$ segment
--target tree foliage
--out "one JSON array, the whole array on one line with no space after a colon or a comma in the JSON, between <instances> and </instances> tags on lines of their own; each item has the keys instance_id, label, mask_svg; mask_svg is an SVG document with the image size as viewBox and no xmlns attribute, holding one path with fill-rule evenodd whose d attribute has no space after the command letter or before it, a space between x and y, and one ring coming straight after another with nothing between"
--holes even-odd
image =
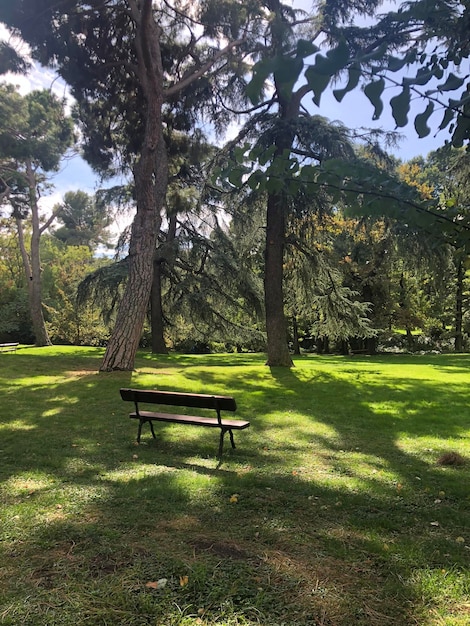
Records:
<instances>
[{"instance_id":1,"label":"tree foliage","mask_svg":"<svg viewBox=\"0 0 470 626\"><path fill-rule=\"evenodd\" d=\"M11 43L4 41L0 41L0 75L8 73L8 72L25 74L29 68L29 64L17 51Z\"/></svg>"},{"instance_id":2,"label":"tree foliage","mask_svg":"<svg viewBox=\"0 0 470 626\"><path fill-rule=\"evenodd\" d=\"M450 0L419 0L401 4L397 10L380 15L380 0L329 0L317 3L310 14L297 11L277 0L259 3L215 2L153 4L150 0L97 1L47 0L22 0L13 7L0 7L0 17L31 44L35 58L54 66L71 86L77 102L75 115L83 131L85 156L102 175L133 171L136 214L129 246L129 279L102 369L131 368L146 310L157 253L169 249L168 241L160 241L165 205L185 204L188 189L168 189L168 158L176 133L189 131L208 116L216 129L222 130L238 105L248 120L225 173L226 189L245 188L266 200L265 303L269 364L289 364L284 316L283 271L295 219L301 225L301 214L340 207L374 219L384 217L430 231L434 219L441 227L443 241L469 240L468 216L440 208L434 196L423 198L423 189L357 157L350 142L352 133L308 112L308 100L320 107L325 90L334 84L334 96L340 102L359 87L373 107L373 119L380 119L388 102L397 128L407 125L414 100L423 98L423 110L412 116L419 138L430 133L430 120L441 111L440 130L449 129L455 146L468 140L468 5ZM216 256L207 239L194 237L180 255L208 267L207 259ZM168 235L173 238L176 216L169 211ZM221 250L224 246L224 231L213 230ZM201 303L205 290L192 292L195 302ZM254 109L243 109L245 94L251 99ZM245 79L251 70L251 79L245 91Z\"/></svg>"},{"instance_id":3,"label":"tree foliage","mask_svg":"<svg viewBox=\"0 0 470 626\"><path fill-rule=\"evenodd\" d=\"M28 285L30 313L37 345L48 345L50 341L44 319L41 282L40 239L55 218L54 212L44 221L40 214L39 199L42 192L47 191L50 174L58 169L62 157L74 140L72 120L65 114L64 103L48 91L34 91L23 97L11 86L1 85L0 90L0 159L2 195L0 199L11 211L11 218L15 221L26 280Z\"/></svg>"},{"instance_id":4,"label":"tree foliage","mask_svg":"<svg viewBox=\"0 0 470 626\"><path fill-rule=\"evenodd\" d=\"M63 225L54 230L54 236L68 245L79 246L87 246L92 252L100 245L108 246L110 237L107 231L111 219L109 206L104 201L104 197L98 196L93 197L82 191L68 192L64 195L63 201L55 206L54 211L57 221Z\"/></svg>"},{"instance_id":5,"label":"tree foliage","mask_svg":"<svg viewBox=\"0 0 470 626\"><path fill-rule=\"evenodd\" d=\"M305 74L314 95L314 103L319 105L322 93L337 76L348 75L344 84L332 91L339 102L350 92L362 85L364 93L374 108L373 119L379 119L384 111L384 99L387 99L397 128L405 127L409 121L410 108L413 101L423 101L423 110L414 116L413 124L418 137L425 137L431 133L431 119L440 116L438 130L448 129L453 145L459 147L470 139L470 76L468 35L470 20L468 3L455 0L422 0L403 2L398 9L372 19L381 2L361 3L364 12L373 22L367 29L346 25L356 4L332 1L327 3L327 22L330 26L328 41L332 45L326 54L318 53Z\"/></svg>"},{"instance_id":6,"label":"tree foliage","mask_svg":"<svg viewBox=\"0 0 470 626\"><path fill-rule=\"evenodd\" d=\"M102 369L132 369L152 284L154 254L168 184L167 153L164 132L166 111L175 99L181 103L191 86L196 88L194 102L204 103L209 100L201 95L206 90L210 95L222 81L221 76L233 61L233 51L243 45L257 25L247 30L246 23L259 13L257 4L208 2L154 5L151 0L126 0L118 3L101 0L92 3L86 2L44 0L39 8L36 0L23 0L12 7L0 9L0 19L19 32L32 47L33 55L44 64L52 64L69 84L76 100L85 140L85 155L94 166L106 172L121 168L131 168L135 181L136 215L132 228L129 249L129 277L116 322L115 331L107 347Z\"/></svg>"},{"instance_id":7,"label":"tree foliage","mask_svg":"<svg viewBox=\"0 0 470 626\"><path fill-rule=\"evenodd\" d=\"M308 113L307 97L312 98L315 105L320 106L322 94L332 82L348 74L346 85L335 90L334 94L340 102L347 93L362 85L366 96L374 106L374 118L378 119L384 110L382 95L389 75L400 68L392 61L391 52L408 55L401 67L418 60L417 51L426 38L425 24L417 6L403 18L401 12L375 17L381 2L373 1L347 3L334 0L315 5L316 13L302 15L276 0L265 3L272 15L264 40L258 48L247 93L258 110L240 134L241 142L233 150L233 157L223 173L232 188L247 185L253 190L266 192L265 304L268 341L268 363L272 365L289 365L290 361L286 348L282 284L283 265L286 246L286 222L290 207L298 202L302 193L319 200L327 195L331 207L341 203L364 213L380 215L407 211L406 218L424 224L436 207L424 206L414 190L368 162L354 157L352 146L346 140L340 141L341 129L327 123L318 124L319 118ZM391 103L398 127L406 123L407 96L414 88L414 82L404 78L402 93ZM460 88L451 81L437 87L442 92ZM254 143L241 143L250 138L250 128L255 128L259 135ZM462 227L451 219L445 220L448 230ZM416 84L426 84L421 69ZM424 122L419 116L416 121L419 130ZM365 17L370 23L357 26ZM423 65L427 59L420 56L419 60ZM470 232L465 224L463 231Z\"/></svg>"}]
</instances>

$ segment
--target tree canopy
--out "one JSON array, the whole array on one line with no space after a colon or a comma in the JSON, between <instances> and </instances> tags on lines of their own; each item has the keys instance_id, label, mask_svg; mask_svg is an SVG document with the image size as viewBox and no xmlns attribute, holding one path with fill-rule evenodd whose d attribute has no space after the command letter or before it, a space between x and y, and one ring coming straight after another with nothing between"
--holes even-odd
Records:
<instances>
[{"instance_id":1,"label":"tree canopy","mask_svg":"<svg viewBox=\"0 0 470 626\"><path fill-rule=\"evenodd\" d=\"M339 151L341 130L312 115L307 100L320 107L324 91L334 85L334 95L340 103L352 91L360 88L373 107L373 119L380 119L387 100L398 129L408 124L411 101L422 98L425 108L413 118L418 137L429 135L431 117L441 114L440 130L448 129L454 146L462 146L469 138L468 4L450 0L415 0L380 15L381 0L327 0L315 4L311 11L298 11L278 0L255 3L238 2L156 3L151 0L92 1L21 0L10 6L0 6L0 18L31 45L34 58L55 68L70 86L77 103L74 113L83 133L84 154L90 163L105 176L120 171L133 172L136 209L129 245L129 276L102 369L131 369L145 317L155 266L155 253L168 193L168 158L173 132L188 132L208 117L215 132L222 129L237 111L247 123L239 138L249 138L250 129L258 133L251 146L237 145L226 175L231 188L247 185L253 192L266 194L265 301L269 365L289 365L282 285L288 211L307 191L313 206L326 196L331 207L350 204L371 215L381 203L380 212L399 215L405 205L424 218L439 216L449 232L459 220L433 212L434 205L425 206L414 188L408 188L399 203L396 198L405 188L396 177L370 166L344 141ZM459 222L462 232L468 230L466 223ZM252 108L245 106L246 96L251 100Z\"/></svg>"},{"instance_id":2,"label":"tree canopy","mask_svg":"<svg viewBox=\"0 0 470 626\"><path fill-rule=\"evenodd\" d=\"M70 86L77 103L85 139L85 154L94 166L106 170L122 166L131 169L135 183L136 213L129 246L129 277L116 322L115 331L108 345L102 369L131 369L141 333L152 283L154 253L168 184L168 158L164 132L166 110L175 98L180 103L190 87L211 92L217 85L216 78L232 57L232 52L243 45L257 29L254 21L251 30L245 26L259 10L256 4L207 2L183 5L168 3L157 5L150 0L113 2L102 0L87 2L45 0L40 6L33 0L23 0L13 6L0 8L0 19L18 32L32 46L32 55L45 65L53 65ZM196 92L195 103L208 102Z\"/></svg>"},{"instance_id":3,"label":"tree canopy","mask_svg":"<svg viewBox=\"0 0 470 626\"><path fill-rule=\"evenodd\" d=\"M40 239L55 217L54 213L45 219L40 215L39 196L48 189L50 175L58 169L60 161L74 140L72 119L65 114L64 103L46 90L34 91L22 97L12 86L0 85L0 183L3 190L1 200L10 212L10 217L15 221L29 294L30 311L37 345L48 345L50 341L44 320L41 287ZM25 240L30 235L29 247Z\"/></svg>"}]
</instances>

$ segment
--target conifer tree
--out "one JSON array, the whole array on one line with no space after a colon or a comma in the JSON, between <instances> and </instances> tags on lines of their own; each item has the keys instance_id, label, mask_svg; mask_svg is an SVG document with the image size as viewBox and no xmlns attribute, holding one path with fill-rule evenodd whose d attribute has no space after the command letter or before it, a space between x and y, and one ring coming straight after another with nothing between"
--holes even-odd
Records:
<instances>
[{"instance_id":1,"label":"conifer tree","mask_svg":"<svg viewBox=\"0 0 470 626\"><path fill-rule=\"evenodd\" d=\"M50 344L43 313L41 286L40 238L56 217L56 213L52 212L47 219L41 219L39 201L41 193L47 189L49 179L52 173L58 170L60 161L74 140L72 119L65 114L64 104L48 91L34 91L23 97L11 86L2 85L0 89L0 159L3 171L2 175L4 188L3 201L11 210L11 218L15 220L28 289L30 309L36 344L42 346ZM30 236L29 245L26 239Z\"/></svg>"},{"instance_id":2,"label":"conifer tree","mask_svg":"<svg viewBox=\"0 0 470 626\"><path fill-rule=\"evenodd\" d=\"M129 246L129 271L127 283L101 369L132 369L145 317L152 284L155 250L168 183L168 160L164 132L164 109L195 83L201 91L192 91L196 103L204 91L216 89L217 72L234 58L234 50L243 47L257 29L247 29L246 24L258 11L257 4L208 2L200 3L164 3L158 5L149 0L96 1L46 0L39 5L35 0L21 0L12 8L0 10L0 18L17 30L31 46L35 57L45 65L53 65L68 84L78 103L86 143L85 154L90 161L106 172L114 171L122 163L125 169L130 168L134 179L136 209ZM103 121L108 132L103 133Z\"/></svg>"}]
</instances>

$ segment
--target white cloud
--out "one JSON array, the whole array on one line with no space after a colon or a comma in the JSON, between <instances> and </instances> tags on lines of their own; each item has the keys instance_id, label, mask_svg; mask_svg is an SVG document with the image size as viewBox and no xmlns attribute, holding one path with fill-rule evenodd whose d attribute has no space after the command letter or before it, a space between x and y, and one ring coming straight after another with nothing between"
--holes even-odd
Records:
<instances>
[{"instance_id":1,"label":"white cloud","mask_svg":"<svg viewBox=\"0 0 470 626\"><path fill-rule=\"evenodd\" d=\"M39 201L40 211L41 215L47 219L51 213L54 206L59 203L63 201L63 195L61 191L57 191L47 196L41 197Z\"/></svg>"},{"instance_id":2,"label":"white cloud","mask_svg":"<svg viewBox=\"0 0 470 626\"><path fill-rule=\"evenodd\" d=\"M58 97L67 99L68 107L70 107L73 101L68 88L64 81L51 69L43 67L31 59L30 49L27 44L17 37L12 36L2 23L0 26L0 41L5 41L11 44L19 54L29 61L31 68L27 75L7 73L0 77L1 82L15 85L22 96L34 90L49 89Z\"/></svg>"}]
</instances>

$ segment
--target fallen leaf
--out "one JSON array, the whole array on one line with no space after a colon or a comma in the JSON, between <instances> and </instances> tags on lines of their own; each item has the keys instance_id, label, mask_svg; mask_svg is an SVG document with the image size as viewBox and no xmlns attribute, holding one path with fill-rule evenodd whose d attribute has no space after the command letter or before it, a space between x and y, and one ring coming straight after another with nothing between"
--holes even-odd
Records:
<instances>
[{"instance_id":1,"label":"fallen leaf","mask_svg":"<svg viewBox=\"0 0 470 626\"><path fill-rule=\"evenodd\" d=\"M158 588L158 582L156 581L152 582L147 582L146 585L147 588L156 589Z\"/></svg>"},{"instance_id":2,"label":"fallen leaf","mask_svg":"<svg viewBox=\"0 0 470 626\"><path fill-rule=\"evenodd\" d=\"M238 501L239 494L233 494L230 498L230 503L237 503Z\"/></svg>"},{"instance_id":3,"label":"fallen leaf","mask_svg":"<svg viewBox=\"0 0 470 626\"><path fill-rule=\"evenodd\" d=\"M180 576L180 586L183 587L187 585L189 580L188 576L186 575L182 576Z\"/></svg>"},{"instance_id":4,"label":"fallen leaf","mask_svg":"<svg viewBox=\"0 0 470 626\"><path fill-rule=\"evenodd\" d=\"M167 578L163 578L156 581L147 582L145 587L152 589L161 589L165 587L167 583Z\"/></svg>"}]
</instances>

